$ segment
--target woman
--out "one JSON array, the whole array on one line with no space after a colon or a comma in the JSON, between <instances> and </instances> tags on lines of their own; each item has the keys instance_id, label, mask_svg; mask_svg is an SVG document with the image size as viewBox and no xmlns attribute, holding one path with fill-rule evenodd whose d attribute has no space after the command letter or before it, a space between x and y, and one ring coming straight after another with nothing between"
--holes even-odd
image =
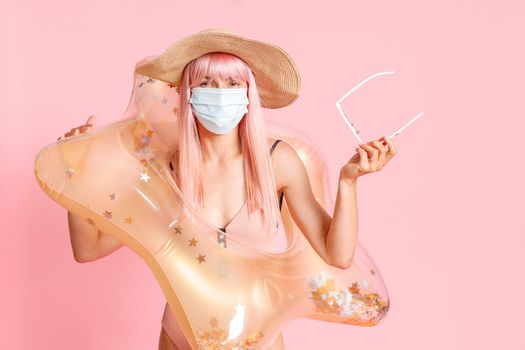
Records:
<instances>
[{"instance_id":1,"label":"woman","mask_svg":"<svg viewBox=\"0 0 525 350\"><path fill-rule=\"evenodd\" d=\"M330 265L346 268L351 261L356 244L357 231L356 180L361 175L379 170L397 153L391 140L384 137L358 146L355 155L341 168L334 211L332 218L314 198L304 165L295 150L286 142L267 138L261 111L262 104L276 109L292 102L298 94L298 85L286 102L276 102L291 89L288 81L298 81L298 74L289 56L276 46L257 41L259 49L255 55L248 45L255 41L218 30L207 30L192 37L183 39L172 46L180 57L191 51L195 45L206 51L194 58L187 54L185 65L171 70L180 70L176 85L181 99L178 147L170 163L172 174L182 192L199 210L200 217L224 232L236 235L237 229L242 229L243 239L263 249L275 250L275 236L261 237L260 233L277 225L283 194L294 220L318 254ZM92 261L105 256L121 247L122 243L100 231L93 233L93 226L68 212L70 235L75 258L79 262ZM191 349L167 304L166 303L159 342L159 349ZM294 69L284 72L285 80L274 79L279 72L264 66L277 59L276 52ZM85 124L63 135L67 137L90 131L96 121L92 115ZM281 334L268 349L285 349ZM170 54L169 49L156 60L167 60ZM169 64L175 65L170 57Z\"/></svg>"}]
</instances>

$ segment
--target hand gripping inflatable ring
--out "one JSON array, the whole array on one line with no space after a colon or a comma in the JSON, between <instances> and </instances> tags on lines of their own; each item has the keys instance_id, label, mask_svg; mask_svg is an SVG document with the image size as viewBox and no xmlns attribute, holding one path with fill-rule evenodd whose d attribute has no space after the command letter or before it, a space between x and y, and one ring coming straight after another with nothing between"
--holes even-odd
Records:
<instances>
[{"instance_id":1,"label":"hand gripping inflatable ring","mask_svg":"<svg viewBox=\"0 0 525 350\"><path fill-rule=\"evenodd\" d=\"M169 139L176 127L177 91L164 83L137 75L130 103L122 120L93 131L46 145L35 157L34 169L36 178L43 191L61 206L119 240L143 258L154 274L192 349L266 349L288 322L300 317L363 326L377 325L387 314L390 304L388 293L378 270L362 245L358 242L351 267L343 269L328 265L315 251L293 221L285 201L282 207L281 216L288 239L286 251L272 253L244 244L241 239L229 236L228 247L216 243L217 229L198 217L178 188L168 169L168 154L176 140ZM305 164L314 194L324 209L333 204L328 195L325 164L317 151L302 138L268 123L269 134L284 140L295 148Z\"/></svg>"}]
</instances>

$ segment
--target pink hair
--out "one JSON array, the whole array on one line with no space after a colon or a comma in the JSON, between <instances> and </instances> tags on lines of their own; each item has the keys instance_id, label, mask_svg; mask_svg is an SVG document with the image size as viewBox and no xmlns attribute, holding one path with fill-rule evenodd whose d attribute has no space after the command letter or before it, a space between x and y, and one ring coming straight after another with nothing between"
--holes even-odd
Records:
<instances>
[{"instance_id":1,"label":"pink hair","mask_svg":"<svg viewBox=\"0 0 525 350\"><path fill-rule=\"evenodd\" d=\"M184 69L181 85L179 89L181 101L180 106L179 151L175 154L178 172L177 181L183 195L195 208L198 201L200 207L204 205L204 195L202 180L202 163L200 143L195 117L188 101L191 93L190 88L193 83L202 80L207 74L212 79L219 76L223 79L231 78L247 81L249 102L248 110L239 123L238 129L244 161L245 186L249 214L258 208L262 208L263 219L270 228L277 226L277 220L279 213L275 183L267 141L267 137L258 90L253 73L247 63L234 55L222 52L213 52L201 56L188 63Z\"/></svg>"}]
</instances>

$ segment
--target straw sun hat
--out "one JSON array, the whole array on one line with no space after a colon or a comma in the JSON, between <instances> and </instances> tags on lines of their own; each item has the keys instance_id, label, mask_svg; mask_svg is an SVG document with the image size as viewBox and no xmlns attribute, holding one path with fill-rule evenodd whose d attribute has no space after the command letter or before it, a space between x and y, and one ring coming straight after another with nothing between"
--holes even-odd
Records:
<instances>
[{"instance_id":1,"label":"straw sun hat","mask_svg":"<svg viewBox=\"0 0 525 350\"><path fill-rule=\"evenodd\" d=\"M204 54L212 52L226 52L237 56L246 62L250 67L255 77L261 101L262 107L274 109L289 105L298 98L300 91L300 75L291 57L283 50L275 45L257 40L243 37L226 29L216 28L211 28L183 38L175 42L164 52L150 61L137 67L135 72L139 74L177 86L181 84L183 68L192 60Z\"/></svg>"}]
</instances>

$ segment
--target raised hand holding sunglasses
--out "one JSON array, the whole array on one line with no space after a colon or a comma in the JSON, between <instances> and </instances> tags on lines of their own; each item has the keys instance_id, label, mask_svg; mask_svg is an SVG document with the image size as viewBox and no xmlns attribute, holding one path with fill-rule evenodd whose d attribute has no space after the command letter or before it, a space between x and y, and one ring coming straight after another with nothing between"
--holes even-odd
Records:
<instances>
[{"instance_id":1,"label":"raised hand holding sunglasses","mask_svg":"<svg viewBox=\"0 0 525 350\"><path fill-rule=\"evenodd\" d=\"M336 106L348 127L349 127L360 144L355 149L357 153L345 164L341 170L341 177L345 180L351 183L360 176L370 173L379 171L398 153L392 139L392 138L398 135L412 123L424 114L423 111L419 113L403 126L388 137L384 136L366 143L360 138L359 133L354 127L353 123L349 122L342 108L342 101L353 93L367 82L376 77L389 74L394 74L394 71L385 71L373 75L363 80L355 86L342 97L336 101Z\"/></svg>"}]
</instances>

